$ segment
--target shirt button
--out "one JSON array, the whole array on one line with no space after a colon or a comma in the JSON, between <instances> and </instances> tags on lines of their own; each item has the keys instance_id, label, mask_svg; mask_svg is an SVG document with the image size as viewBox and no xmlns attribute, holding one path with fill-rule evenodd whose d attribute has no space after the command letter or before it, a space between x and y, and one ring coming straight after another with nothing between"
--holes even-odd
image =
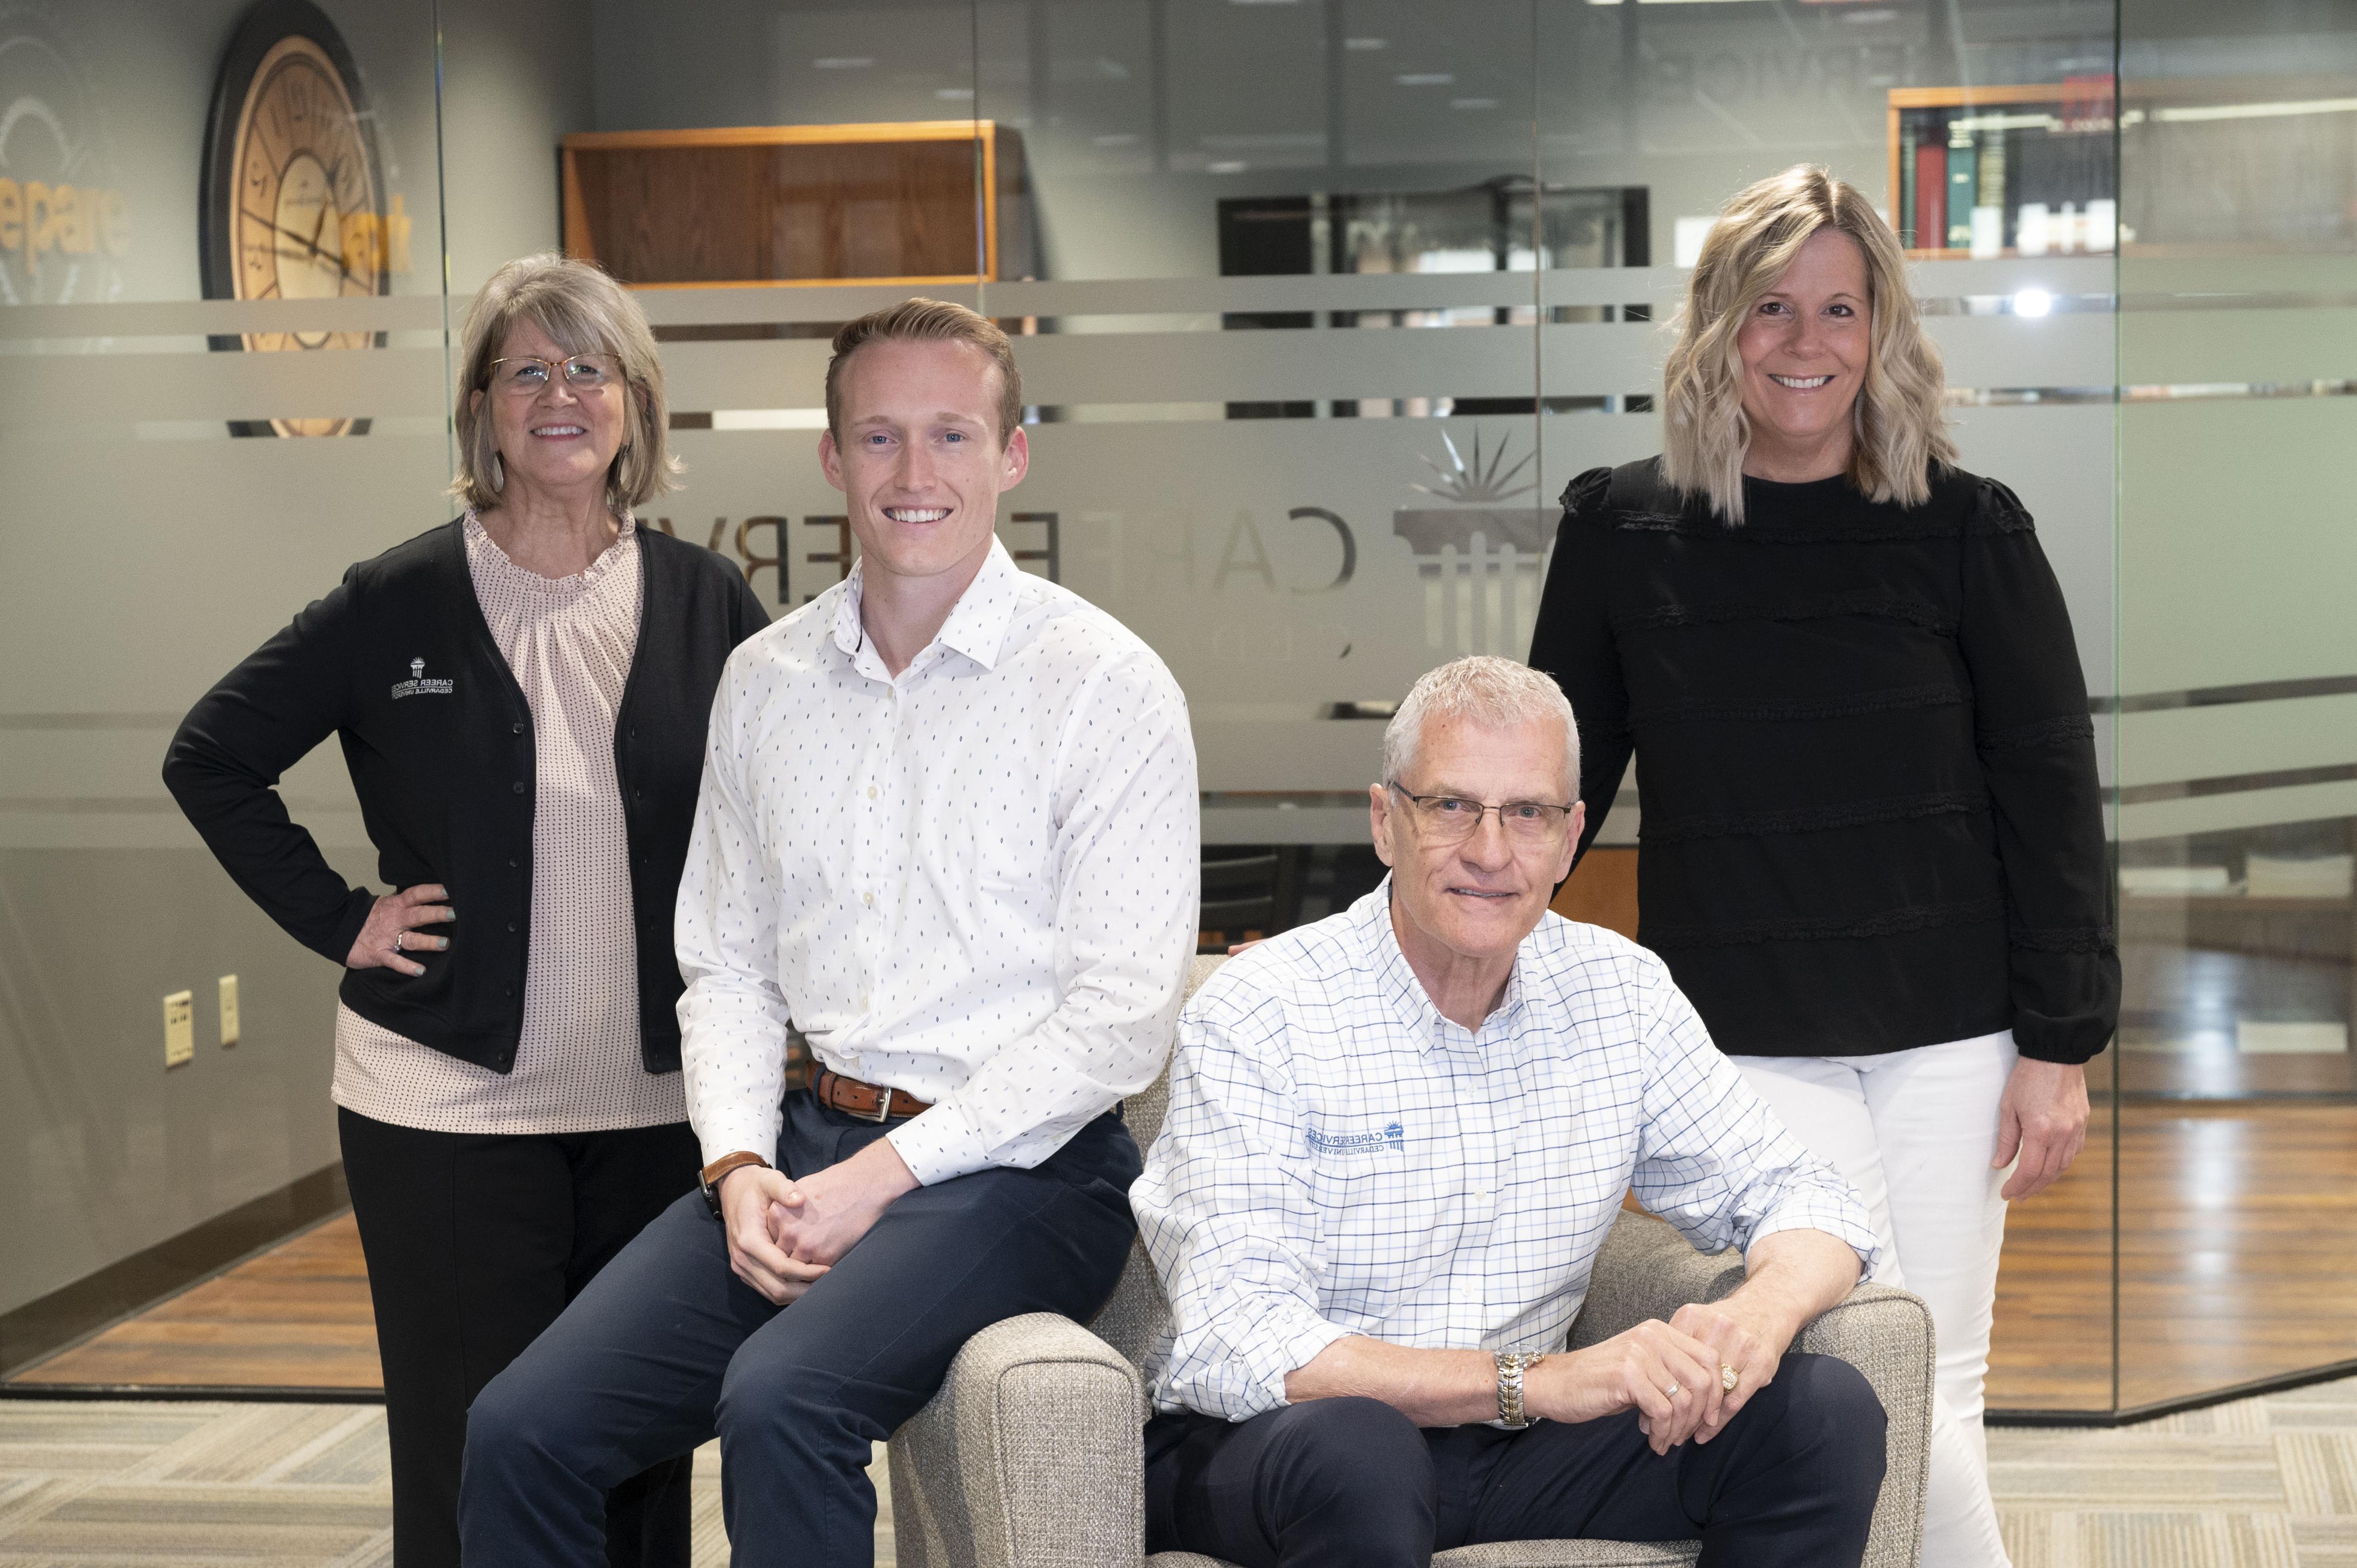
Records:
<instances>
[{"instance_id":1,"label":"shirt button","mask_svg":"<svg viewBox=\"0 0 2357 1568\"><path fill-rule=\"evenodd\" d=\"M524 781L519 780L513 783L512 789L515 794L521 795L526 792L526 785Z\"/></svg>"},{"instance_id":2,"label":"shirt button","mask_svg":"<svg viewBox=\"0 0 2357 1568\"><path fill-rule=\"evenodd\" d=\"M863 901L866 906L872 907L874 903L874 897L872 892L863 894Z\"/></svg>"},{"instance_id":3,"label":"shirt button","mask_svg":"<svg viewBox=\"0 0 2357 1568\"><path fill-rule=\"evenodd\" d=\"M525 725L520 722L511 725L511 733L519 735L524 733Z\"/></svg>"},{"instance_id":4,"label":"shirt button","mask_svg":"<svg viewBox=\"0 0 2357 1568\"><path fill-rule=\"evenodd\" d=\"M872 785L866 789L866 798L872 800L877 798L878 790Z\"/></svg>"}]
</instances>

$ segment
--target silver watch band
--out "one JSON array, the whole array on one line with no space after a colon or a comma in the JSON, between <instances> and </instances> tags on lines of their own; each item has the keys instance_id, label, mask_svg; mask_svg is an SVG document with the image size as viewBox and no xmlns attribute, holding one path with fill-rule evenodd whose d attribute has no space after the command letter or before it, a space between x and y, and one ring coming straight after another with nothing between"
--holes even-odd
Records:
<instances>
[{"instance_id":1,"label":"silver watch band","mask_svg":"<svg viewBox=\"0 0 2357 1568\"><path fill-rule=\"evenodd\" d=\"M1544 1359L1541 1355L1518 1352L1492 1353L1497 1369L1498 1423L1508 1429L1520 1430L1534 1423L1526 1413L1523 1402L1523 1375L1526 1368Z\"/></svg>"}]
</instances>

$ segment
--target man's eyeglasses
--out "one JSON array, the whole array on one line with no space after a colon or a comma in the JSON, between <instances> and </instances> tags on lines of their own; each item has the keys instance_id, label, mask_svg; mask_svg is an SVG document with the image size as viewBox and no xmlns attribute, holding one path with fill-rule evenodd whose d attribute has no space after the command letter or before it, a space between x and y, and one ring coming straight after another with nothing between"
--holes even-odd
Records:
<instances>
[{"instance_id":1,"label":"man's eyeglasses","mask_svg":"<svg viewBox=\"0 0 2357 1568\"><path fill-rule=\"evenodd\" d=\"M1444 845L1458 843L1473 836L1487 814L1496 811L1503 832L1515 844L1535 846L1554 843L1577 805L1534 801L1512 801L1492 805L1454 796L1410 794L1395 782L1386 787L1406 802L1419 836L1427 842Z\"/></svg>"},{"instance_id":2,"label":"man's eyeglasses","mask_svg":"<svg viewBox=\"0 0 2357 1568\"><path fill-rule=\"evenodd\" d=\"M596 391L621 379L619 362L612 355L601 354L579 354L556 362L531 356L507 357L493 360L489 368L489 383L503 391L520 394L535 393L548 386L553 376L561 374L566 386L577 392Z\"/></svg>"}]
</instances>

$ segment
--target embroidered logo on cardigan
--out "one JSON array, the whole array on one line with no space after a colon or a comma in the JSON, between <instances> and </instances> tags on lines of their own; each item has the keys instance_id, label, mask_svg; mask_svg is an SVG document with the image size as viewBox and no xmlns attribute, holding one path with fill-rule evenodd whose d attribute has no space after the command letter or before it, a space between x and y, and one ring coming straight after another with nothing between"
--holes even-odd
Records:
<instances>
[{"instance_id":1,"label":"embroidered logo on cardigan","mask_svg":"<svg viewBox=\"0 0 2357 1568\"><path fill-rule=\"evenodd\" d=\"M424 677L425 661L421 656L410 660L411 679L394 683L390 690L393 701L414 695L447 695L453 693L454 682L447 678L427 679Z\"/></svg>"}]
</instances>

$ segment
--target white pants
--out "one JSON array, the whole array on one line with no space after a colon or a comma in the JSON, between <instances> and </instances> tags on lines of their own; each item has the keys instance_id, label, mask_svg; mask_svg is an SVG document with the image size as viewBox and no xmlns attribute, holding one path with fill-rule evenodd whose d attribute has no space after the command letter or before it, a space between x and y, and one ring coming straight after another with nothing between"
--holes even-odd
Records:
<instances>
[{"instance_id":1,"label":"white pants","mask_svg":"<svg viewBox=\"0 0 2357 1568\"><path fill-rule=\"evenodd\" d=\"M1733 1057L1748 1080L1803 1144L1836 1166L1864 1197L1882 1251L1872 1279L1910 1290L1928 1303L1936 1337L1935 1396L1925 1515L1923 1568L2002 1568L2007 1562L1987 1484L1983 1394L2006 1208L2000 1191L2007 1173L1992 1169L1999 1102L2018 1054L2008 1032L1877 1056L1833 1058Z\"/></svg>"}]
</instances>

